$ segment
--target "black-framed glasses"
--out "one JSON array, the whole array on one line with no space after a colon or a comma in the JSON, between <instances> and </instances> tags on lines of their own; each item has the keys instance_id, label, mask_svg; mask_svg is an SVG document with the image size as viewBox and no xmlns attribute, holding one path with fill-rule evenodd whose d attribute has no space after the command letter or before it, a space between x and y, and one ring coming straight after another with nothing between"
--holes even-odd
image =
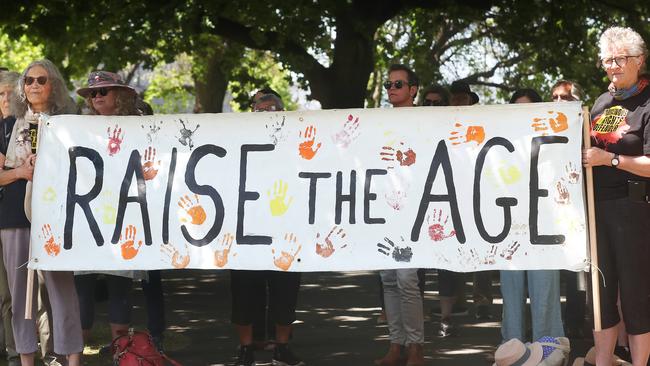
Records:
<instances>
[{"instance_id":1,"label":"black-framed glasses","mask_svg":"<svg viewBox=\"0 0 650 366\"><path fill-rule=\"evenodd\" d=\"M106 96L111 89L109 88L101 87L103 88L95 88L91 89L90 94L91 98L95 98L97 95L98 94L102 96Z\"/></svg>"},{"instance_id":2,"label":"black-framed glasses","mask_svg":"<svg viewBox=\"0 0 650 366\"><path fill-rule=\"evenodd\" d=\"M423 106L444 106L445 104L443 100L438 100L424 99L422 103Z\"/></svg>"},{"instance_id":3,"label":"black-framed glasses","mask_svg":"<svg viewBox=\"0 0 650 366\"><path fill-rule=\"evenodd\" d=\"M387 81L385 81L383 85L386 90L390 90L394 85L395 89L400 89L408 82L406 82L402 80L396 80L395 82Z\"/></svg>"},{"instance_id":4,"label":"black-framed glasses","mask_svg":"<svg viewBox=\"0 0 650 366\"><path fill-rule=\"evenodd\" d=\"M638 57L641 55L623 55L625 56L620 56L602 59L599 61L600 65L603 69L607 69L612 67L615 65L614 64L621 68L625 66L626 66L627 62L628 62L628 58L634 57Z\"/></svg>"},{"instance_id":5,"label":"black-framed glasses","mask_svg":"<svg viewBox=\"0 0 650 366\"><path fill-rule=\"evenodd\" d=\"M29 86L33 84L35 80L38 84L42 85L44 85L47 83L48 79L48 77L46 76L33 77L29 76L25 76L24 80L25 84L25 85Z\"/></svg>"}]
</instances>

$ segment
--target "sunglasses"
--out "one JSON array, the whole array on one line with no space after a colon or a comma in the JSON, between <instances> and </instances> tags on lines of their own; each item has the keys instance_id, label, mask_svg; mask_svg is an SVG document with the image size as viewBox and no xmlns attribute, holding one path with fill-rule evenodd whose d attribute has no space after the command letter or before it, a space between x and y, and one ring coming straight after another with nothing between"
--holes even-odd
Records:
<instances>
[{"instance_id":1,"label":"sunglasses","mask_svg":"<svg viewBox=\"0 0 650 366\"><path fill-rule=\"evenodd\" d=\"M102 96L106 96L111 89L109 88L101 87L103 88L91 89L90 93L91 98L95 98L98 94Z\"/></svg>"},{"instance_id":2,"label":"sunglasses","mask_svg":"<svg viewBox=\"0 0 650 366\"><path fill-rule=\"evenodd\" d=\"M398 80L394 82L389 81L385 81L383 85L386 90L390 90L393 85L395 88L396 89L400 89L406 84L408 84L404 81L402 80Z\"/></svg>"},{"instance_id":3,"label":"sunglasses","mask_svg":"<svg viewBox=\"0 0 650 366\"><path fill-rule=\"evenodd\" d=\"M422 103L423 106L444 106L445 104L443 100L435 100L425 99Z\"/></svg>"},{"instance_id":4,"label":"sunglasses","mask_svg":"<svg viewBox=\"0 0 650 366\"><path fill-rule=\"evenodd\" d=\"M37 83L41 85L45 85L47 83L48 79L48 77L46 76L40 76L35 78L30 76L26 76L24 79L25 83L25 85L29 86L33 84L35 80Z\"/></svg>"}]
</instances>

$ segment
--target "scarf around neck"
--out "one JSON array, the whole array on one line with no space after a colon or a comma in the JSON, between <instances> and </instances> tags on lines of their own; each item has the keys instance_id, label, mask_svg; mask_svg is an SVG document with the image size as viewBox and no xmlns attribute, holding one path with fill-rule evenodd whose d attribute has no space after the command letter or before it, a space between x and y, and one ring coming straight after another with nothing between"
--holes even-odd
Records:
<instances>
[{"instance_id":1,"label":"scarf around neck","mask_svg":"<svg viewBox=\"0 0 650 366\"><path fill-rule=\"evenodd\" d=\"M625 88L617 89L611 82L608 89L613 98L617 100L624 100L639 94L646 88L650 82L647 76L643 75L639 79L636 84L629 88Z\"/></svg>"}]
</instances>

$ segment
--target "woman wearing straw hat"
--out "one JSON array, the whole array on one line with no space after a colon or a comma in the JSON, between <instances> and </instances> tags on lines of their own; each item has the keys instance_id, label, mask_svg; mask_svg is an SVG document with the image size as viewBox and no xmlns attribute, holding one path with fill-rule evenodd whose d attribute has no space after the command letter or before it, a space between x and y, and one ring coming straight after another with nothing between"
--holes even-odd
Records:
<instances>
[{"instance_id":1,"label":"woman wearing straw hat","mask_svg":"<svg viewBox=\"0 0 650 366\"><path fill-rule=\"evenodd\" d=\"M600 64L606 72L610 82L609 91L598 98L591 111L591 125L592 147L583 151L583 165L593 167L594 181L598 260L597 267L603 276L599 282L602 330L594 332L596 365L610 365L617 337L617 325L620 321L617 305L617 296L620 289L620 300L624 323L627 329L632 360L635 366L646 366L650 353L650 267L647 262L650 257L650 206L647 199L650 186L650 89L650 79L643 72L648 52L644 41L638 33L629 28L611 27L600 36Z\"/></svg>"}]
</instances>

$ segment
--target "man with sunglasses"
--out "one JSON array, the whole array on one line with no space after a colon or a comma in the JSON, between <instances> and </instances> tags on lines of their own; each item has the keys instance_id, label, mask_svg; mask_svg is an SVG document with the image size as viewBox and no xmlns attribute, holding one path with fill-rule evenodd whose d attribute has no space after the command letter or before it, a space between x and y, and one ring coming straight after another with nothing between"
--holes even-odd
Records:
<instances>
[{"instance_id":1,"label":"man with sunglasses","mask_svg":"<svg viewBox=\"0 0 650 366\"><path fill-rule=\"evenodd\" d=\"M402 348L406 346L406 366L424 366L423 346L424 340L424 327L422 295L419 287L418 268L404 268L399 269L383 270L380 273L383 287L384 303L389 332L390 345L388 353L381 359L376 360L375 364L381 366L393 366L402 365L405 359L402 355ZM388 71L388 79L384 84L390 102L394 108L403 107L413 107L419 84L417 76L410 68L402 64L393 64Z\"/></svg>"}]
</instances>

